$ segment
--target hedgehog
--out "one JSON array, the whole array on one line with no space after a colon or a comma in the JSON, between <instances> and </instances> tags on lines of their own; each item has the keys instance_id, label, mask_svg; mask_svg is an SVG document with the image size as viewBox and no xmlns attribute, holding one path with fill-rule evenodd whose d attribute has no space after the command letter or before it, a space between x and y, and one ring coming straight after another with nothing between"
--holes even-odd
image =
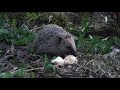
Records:
<instances>
[{"instance_id":1,"label":"hedgehog","mask_svg":"<svg viewBox=\"0 0 120 90\"><path fill-rule=\"evenodd\" d=\"M76 56L77 54L75 42L75 38L74 35L62 28L62 27L55 24L50 24L43 26L38 32L38 33L33 42L33 49L34 49L36 54L43 55L56 56L60 56L64 58L64 57L68 55L72 55Z\"/></svg>"}]
</instances>

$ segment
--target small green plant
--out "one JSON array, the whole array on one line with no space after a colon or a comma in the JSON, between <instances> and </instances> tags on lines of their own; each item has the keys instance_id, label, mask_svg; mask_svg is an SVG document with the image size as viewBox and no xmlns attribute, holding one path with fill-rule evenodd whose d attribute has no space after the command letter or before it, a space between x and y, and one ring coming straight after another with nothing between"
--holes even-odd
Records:
<instances>
[{"instance_id":1,"label":"small green plant","mask_svg":"<svg viewBox=\"0 0 120 90\"><path fill-rule=\"evenodd\" d=\"M44 60L43 58L44 62L44 65L46 72L49 71L53 72L55 75L58 73L57 68L56 68L51 64L51 60L52 60L57 57L53 57L50 61L47 56L48 55L44 55Z\"/></svg>"},{"instance_id":2,"label":"small green plant","mask_svg":"<svg viewBox=\"0 0 120 90\"><path fill-rule=\"evenodd\" d=\"M81 32L79 32L79 35L77 43L77 50L79 51L87 54L88 53L94 54L99 53L103 54L107 53L111 51L111 49L110 49L113 44L114 43L115 43L119 42L118 38L113 37L115 38L109 38L105 40L102 40L105 38L98 36L91 36L90 34L88 38L86 38L84 37L86 33L89 29L89 26L90 24L88 20L88 17L84 17L81 25Z\"/></svg>"},{"instance_id":3,"label":"small green plant","mask_svg":"<svg viewBox=\"0 0 120 90\"><path fill-rule=\"evenodd\" d=\"M118 45L119 47L120 45L120 38L116 37L113 37L114 41L114 44Z\"/></svg>"},{"instance_id":4,"label":"small green plant","mask_svg":"<svg viewBox=\"0 0 120 90\"><path fill-rule=\"evenodd\" d=\"M38 19L40 15L40 13L29 12L28 11L25 15L27 21L29 22L33 20Z\"/></svg>"},{"instance_id":5,"label":"small green plant","mask_svg":"<svg viewBox=\"0 0 120 90\"><path fill-rule=\"evenodd\" d=\"M87 15L85 15L81 21L82 22L81 26L81 30L82 34L84 34L85 36L85 34L89 29L90 24L89 21L89 16Z\"/></svg>"},{"instance_id":6,"label":"small green plant","mask_svg":"<svg viewBox=\"0 0 120 90\"><path fill-rule=\"evenodd\" d=\"M78 38L77 43L77 49L82 48L86 49L85 48L87 47L85 41L85 37L84 39L85 33L89 30L89 26L90 24L88 20L88 16L84 16L86 17L83 17L81 27L80 29ZM84 48L84 46L85 46L85 47Z\"/></svg>"},{"instance_id":7,"label":"small green plant","mask_svg":"<svg viewBox=\"0 0 120 90\"><path fill-rule=\"evenodd\" d=\"M99 53L104 54L110 52L111 49L110 49L113 43L113 39L103 40L99 38L101 37L96 36L98 37L93 37L92 41L91 39L90 41L87 49L86 52L95 53L93 54Z\"/></svg>"},{"instance_id":8,"label":"small green plant","mask_svg":"<svg viewBox=\"0 0 120 90\"><path fill-rule=\"evenodd\" d=\"M0 73L0 78L24 78L26 74L25 73L24 69L22 68L20 69L16 70L18 71L12 72L8 72Z\"/></svg>"},{"instance_id":9,"label":"small green plant","mask_svg":"<svg viewBox=\"0 0 120 90\"><path fill-rule=\"evenodd\" d=\"M23 24L19 27L17 27L17 20L15 19L10 19L6 16L8 15L4 13L1 13L0 16L0 38L1 36L0 41L8 42L9 43L13 43L15 45L25 45L32 41L33 41L35 34L29 31L29 27L25 24ZM37 13L30 13L33 15L27 15L27 17L33 19L35 17L36 18L37 17Z\"/></svg>"},{"instance_id":10,"label":"small green plant","mask_svg":"<svg viewBox=\"0 0 120 90\"><path fill-rule=\"evenodd\" d=\"M93 39L89 38L79 38L78 46L78 50L79 50L85 53L89 53L94 54L99 53L104 54L110 52L111 51L110 47L111 49L111 46L113 46L115 41L114 38L109 38L105 40L102 39L105 39L98 36L94 36L94 37L91 38Z\"/></svg>"},{"instance_id":11,"label":"small green plant","mask_svg":"<svg viewBox=\"0 0 120 90\"><path fill-rule=\"evenodd\" d=\"M30 74L30 78L35 78L35 76L34 72L31 72Z\"/></svg>"},{"instance_id":12,"label":"small green plant","mask_svg":"<svg viewBox=\"0 0 120 90\"><path fill-rule=\"evenodd\" d=\"M35 34L30 32L29 30L26 30L15 28L15 30L11 29L6 29L2 28L1 30L0 28L0 38L1 36L0 41L5 41L9 43L13 43L15 45L25 45L32 41L33 41Z\"/></svg>"}]
</instances>

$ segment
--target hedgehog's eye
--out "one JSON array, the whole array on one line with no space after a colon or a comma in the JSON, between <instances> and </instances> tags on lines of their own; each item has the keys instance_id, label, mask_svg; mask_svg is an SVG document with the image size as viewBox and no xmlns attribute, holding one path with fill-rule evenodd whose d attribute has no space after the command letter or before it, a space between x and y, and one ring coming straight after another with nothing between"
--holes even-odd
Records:
<instances>
[{"instance_id":1,"label":"hedgehog's eye","mask_svg":"<svg viewBox=\"0 0 120 90\"><path fill-rule=\"evenodd\" d=\"M71 47L70 46L66 46L67 49L71 49Z\"/></svg>"}]
</instances>

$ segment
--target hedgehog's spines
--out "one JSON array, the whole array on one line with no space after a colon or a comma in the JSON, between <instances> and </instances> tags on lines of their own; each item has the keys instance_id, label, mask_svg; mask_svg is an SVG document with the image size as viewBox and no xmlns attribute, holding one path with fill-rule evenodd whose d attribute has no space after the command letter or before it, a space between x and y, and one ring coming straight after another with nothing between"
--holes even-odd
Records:
<instances>
[{"instance_id":1,"label":"hedgehog's spines","mask_svg":"<svg viewBox=\"0 0 120 90\"><path fill-rule=\"evenodd\" d=\"M37 50L37 54L41 54L45 53L49 54L53 55L51 54L55 55L62 56L68 53L69 52L73 52L72 53L72 55L75 50L76 52L76 49L72 51L73 50L69 51L66 47L66 45L70 45L69 46L74 48L71 49L77 48L75 47L74 43L74 40L72 39L74 39L72 35L61 27L55 24L49 24L44 26L39 30L38 34L33 43L33 47L35 50L36 52ZM67 40L68 38L68 42Z\"/></svg>"}]
</instances>

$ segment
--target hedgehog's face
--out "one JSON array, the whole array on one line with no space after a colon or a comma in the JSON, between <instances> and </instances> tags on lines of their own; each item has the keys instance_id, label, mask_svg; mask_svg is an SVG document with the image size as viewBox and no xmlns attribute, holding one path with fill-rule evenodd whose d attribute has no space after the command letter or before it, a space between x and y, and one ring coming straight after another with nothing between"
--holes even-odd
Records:
<instances>
[{"instance_id":1,"label":"hedgehog's face","mask_svg":"<svg viewBox=\"0 0 120 90\"><path fill-rule=\"evenodd\" d=\"M59 43L58 47L60 51L61 52L63 53L61 54L68 55L72 55L76 56L77 55L76 50L75 42L73 37L69 35L64 36L66 37L59 37Z\"/></svg>"}]
</instances>

